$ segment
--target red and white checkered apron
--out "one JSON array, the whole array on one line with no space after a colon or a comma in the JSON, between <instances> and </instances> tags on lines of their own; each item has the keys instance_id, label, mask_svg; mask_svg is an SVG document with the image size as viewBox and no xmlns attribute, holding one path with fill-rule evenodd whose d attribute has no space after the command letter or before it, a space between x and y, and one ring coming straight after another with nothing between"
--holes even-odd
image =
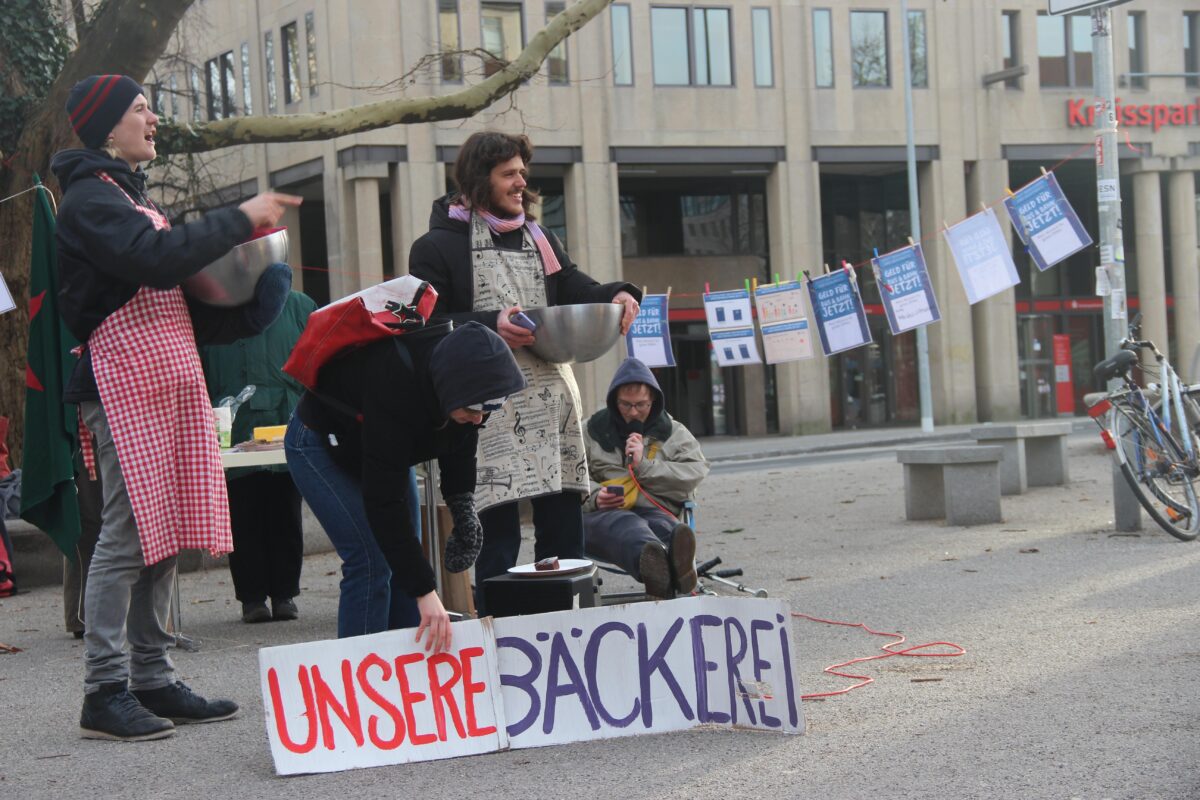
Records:
<instances>
[{"instance_id":1,"label":"red and white checkered apron","mask_svg":"<svg viewBox=\"0 0 1200 800\"><path fill-rule=\"evenodd\" d=\"M99 393L109 422L147 565L163 560L185 548L206 549L215 555L233 551L227 493L212 413L187 304L181 289L160 290L142 286L133 298L104 321L87 340ZM160 212L131 200L140 212L150 216L158 230L170 225Z\"/></svg>"}]
</instances>

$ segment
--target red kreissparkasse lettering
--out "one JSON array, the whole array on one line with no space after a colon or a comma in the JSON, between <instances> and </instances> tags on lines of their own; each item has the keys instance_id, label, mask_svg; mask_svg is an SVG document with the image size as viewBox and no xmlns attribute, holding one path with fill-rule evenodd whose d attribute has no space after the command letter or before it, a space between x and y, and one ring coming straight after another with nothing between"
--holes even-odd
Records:
<instances>
[{"instance_id":1,"label":"red kreissparkasse lettering","mask_svg":"<svg viewBox=\"0 0 1200 800\"><path fill-rule=\"evenodd\" d=\"M306 709L304 715L308 721L307 739L301 744L296 744L290 737L287 727L277 672L273 667L268 670L268 684L277 734L280 742L288 751L298 754L306 754L314 749L317 739L316 715L314 711L314 703L313 692L307 668L302 665L298 669L298 681L300 685Z\"/></svg>"},{"instance_id":2,"label":"red kreissparkasse lettering","mask_svg":"<svg viewBox=\"0 0 1200 800\"><path fill-rule=\"evenodd\" d=\"M442 653L430 657L427 661L427 667L430 690L430 700L433 707L438 737L442 742L447 740L446 711L448 711L459 739L466 739L466 734L460 713L452 691L453 687L460 681L461 671L458 661L453 655ZM449 678L444 684L440 679L437 668L442 664L448 664L452 670Z\"/></svg>"},{"instance_id":3,"label":"red kreissparkasse lettering","mask_svg":"<svg viewBox=\"0 0 1200 800\"><path fill-rule=\"evenodd\" d=\"M415 704L426 699L426 694L411 690L405 669L408 664L420 662L425 656L421 653L410 653L394 658L396 678L400 687L407 724L409 740L413 745L422 745L437 741L437 735L432 733L428 734L419 734L416 728L415 714L413 708Z\"/></svg>"},{"instance_id":4,"label":"red kreissparkasse lettering","mask_svg":"<svg viewBox=\"0 0 1200 800\"><path fill-rule=\"evenodd\" d=\"M382 750L391 750L400 746L403 742L406 728L404 718L399 708L385 698L370 682L367 672L371 667L378 667L382 674L382 681L386 682L391 678L392 670L388 662L376 654L371 653L360 662L356 671L356 676L364 694L390 717L394 728L394 734L392 738L384 740L379 737L378 732L379 717L373 714L368 717L367 732L368 738L374 746Z\"/></svg>"},{"instance_id":5,"label":"red kreissparkasse lettering","mask_svg":"<svg viewBox=\"0 0 1200 800\"><path fill-rule=\"evenodd\" d=\"M487 688L485 682L472 682L471 660L483 656L484 651L482 647L463 648L459 653L462 669L462 675L467 732L470 737L474 738L492 735L496 733L496 726L488 726L484 728L478 728L475 710L474 696L485 692Z\"/></svg>"},{"instance_id":6,"label":"red kreissparkasse lettering","mask_svg":"<svg viewBox=\"0 0 1200 800\"><path fill-rule=\"evenodd\" d=\"M334 737L327 710L332 709L352 736L357 746L361 747L364 743L361 719L353 679L352 669L348 659L342 659L341 668L346 705L342 705L322 677L318 666L313 665L312 672L316 705L321 728L323 744L330 751L335 748Z\"/></svg>"}]
</instances>

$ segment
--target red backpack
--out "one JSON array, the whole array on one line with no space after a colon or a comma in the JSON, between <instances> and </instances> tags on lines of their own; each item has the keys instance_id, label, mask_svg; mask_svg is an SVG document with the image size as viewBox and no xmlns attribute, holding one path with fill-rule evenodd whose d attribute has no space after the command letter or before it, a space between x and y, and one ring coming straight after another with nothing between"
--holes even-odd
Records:
<instances>
[{"instance_id":1,"label":"red backpack","mask_svg":"<svg viewBox=\"0 0 1200 800\"><path fill-rule=\"evenodd\" d=\"M386 337L399 335L425 327L437 301L438 294L429 283L412 276L402 276L368 288L314 311L309 317L305 328L282 369L310 390L315 388L320 367L343 352Z\"/></svg>"}]
</instances>

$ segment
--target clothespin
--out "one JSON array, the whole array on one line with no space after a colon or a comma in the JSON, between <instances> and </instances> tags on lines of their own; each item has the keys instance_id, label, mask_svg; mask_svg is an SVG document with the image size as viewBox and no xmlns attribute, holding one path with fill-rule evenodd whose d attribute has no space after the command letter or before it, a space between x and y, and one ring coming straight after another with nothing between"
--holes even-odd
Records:
<instances>
[{"instance_id":1,"label":"clothespin","mask_svg":"<svg viewBox=\"0 0 1200 800\"><path fill-rule=\"evenodd\" d=\"M947 222L943 219L942 223L943 225L943 230L945 231L949 229Z\"/></svg>"},{"instance_id":2,"label":"clothespin","mask_svg":"<svg viewBox=\"0 0 1200 800\"><path fill-rule=\"evenodd\" d=\"M672 291L672 286L668 285L666 292L666 297L669 299L671 295Z\"/></svg>"},{"instance_id":3,"label":"clothespin","mask_svg":"<svg viewBox=\"0 0 1200 800\"><path fill-rule=\"evenodd\" d=\"M756 277L751 279L751 292L756 294L758 290L758 282Z\"/></svg>"},{"instance_id":4,"label":"clothespin","mask_svg":"<svg viewBox=\"0 0 1200 800\"><path fill-rule=\"evenodd\" d=\"M1040 168L1042 176L1046 176L1048 174L1047 171L1044 166L1040 167Z\"/></svg>"},{"instance_id":5,"label":"clothespin","mask_svg":"<svg viewBox=\"0 0 1200 800\"><path fill-rule=\"evenodd\" d=\"M878 249L877 247L873 247L874 258L877 259L879 258L879 254Z\"/></svg>"},{"instance_id":6,"label":"clothespin","mask_svg":"<svg viewBox=\"0 0 1200 800\"><path fill-rule=\"evenodd\" d=\"M914 247L916 246L914 241L912 237L910 236L906 238L908 242L910 247Z\"/></svg>"},{"instance_id":7,"label":"clothespin","mask_svg":"<svg viewBox=\"0 0 1200 800\"><path fill-rule=\"evenodd\" d=\"M747 294L750 294L751 286L750 278L744 279L744 284Z\"/></svg>"},{"instance_id":8,"label":"clothespin","mask_svg":"<svg viewBox=\"0 0 1200 800\"><path fill-rule=\"evenodd\" d=\"M648 289L646 285L642 285L642 292L644 298L648 293Z\"/></svg>"},{"instance_id":9,"label":"clothespin","mask_svg":"<svg viewBox=\"0 0 1200 800\"><path fill-rule=\"evenodd\" d=\"M1006 186L1005 191L1009 198L1014 197L1015 197L1015 193L1010 188Z\"/></svg>"},{"instance_id":10,"label":"clothespin","mask_svg":"<svg viewBox=\"0 0 1200 800\"><path fill-rule=\"evenodd\" d=\"M711 293L710 286L709 282L705 282L704 287L704 294L707 295Z\"/></svg>"},{"instance_id":11,"label":"clothespin","mask_svg":"<svg viewBox=\"0 0 1200 800\"><path fill-rule=\"evenodd\" d=\"M984 212L988 211L988 206L985 202L981 201L980 200L981 213Z\"/></svg>"},{"instance_id":12,"label":"clothespin","mask_svg":"<svg viewBox=\"0 0 1200 800\"><path fill-rule=\"evenodd\" d=\"M811 275L808 270L802 270L801 272L807 281L812 282ZM797 281L800 282L801 275L799 273L797 276Z\"/></svg>"},{"instance_id":13,"label":"clothespin","mask_svg":"<svg viewBox=\"0 0 1200 800\"><path fill-rule=\"evenodd\" d=\"M828 263L824 263L823 266L824 270L824 274L829 274L829 271L830 272Z\"/></svg>"},{"instance_id":14,"label":"clothespin","mask_svg":"<svg viewBox=\"0 0 1200 800\"><path fill-rule=\"evenodd\" d=\"M780 284L780 275L778 272L774 273L774 280L776 284Z\"/></svg>"}]
</instances>

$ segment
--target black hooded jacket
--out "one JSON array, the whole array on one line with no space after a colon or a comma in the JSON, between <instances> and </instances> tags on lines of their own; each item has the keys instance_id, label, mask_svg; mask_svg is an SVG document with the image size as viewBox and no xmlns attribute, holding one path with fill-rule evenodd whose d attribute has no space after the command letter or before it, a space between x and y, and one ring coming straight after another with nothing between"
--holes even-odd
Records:
<instances>
[{"instance_id":1,"label":"black hooded jacket","mask_svg":"<svg viewBox=\"0 0 1200 800\"><path fill-rule=\"evenodd\" d=\"M74 149L57 152L50 164L65 194L58 210L56 234L58 254L60 314L71 333L83 343L103 321L133 298L141 286L170 290L250 236L253 229L247 215L233 207L207 213L201 220L157 231L149 217L137 210L117 188L101 180L96 173L103 170L133 199L147 208L157 208L145 195L146 174L99 150ZM201 344L224 344L257 332L245 322L242 310L211 307L188 301L196 336ZM86 349L84 359L78 364L64 394L64 401L76 402L99 399Z\"/></svg>"},{"instance_id":2,"label":"black hooded jacket","mask_svg":"<svg viewBox=\"0 0 1200 800\"><path fill-rule=\"evenodd\" d=\"M451 410L516 394L527 384L508 347L497 335L477 324L441 325L374 342L330 361L320 370L316 392L305 392L295 412L305 426L326 437L332 434L328 449L337 464L360 480L366 513L374 535L389 564L409 596L418 597L434 589L434 577L411 525L404 487L410 466L437 458L443 496L475 492L477 428L449 420Z\"/></svg>"},{"instance_id":3,"label":"black hooded jacket","mask_svg":"<svg viewBox=\"0 0 1200 800\"><path fill-rule=\"evenodd\" d=\"M470 224L449 218L449 206L458 196L452 193L434 201L430 219L430 230L414 242L409 255L409 273L429 282L440 295L432 316L459 323L473 319L495 331L498 310L474 312L474 285L470 247ZM548 306L611 302L620 291L627 291L640 302L642 292L632 284L621 282L600 284L579 269L571 260L554 233L543 228L562 269L544 278ZM500 250L521 250L523 243L523 231L518 229L504 234L493 234L493 241Z\"/></svg>"}]
</instances>

